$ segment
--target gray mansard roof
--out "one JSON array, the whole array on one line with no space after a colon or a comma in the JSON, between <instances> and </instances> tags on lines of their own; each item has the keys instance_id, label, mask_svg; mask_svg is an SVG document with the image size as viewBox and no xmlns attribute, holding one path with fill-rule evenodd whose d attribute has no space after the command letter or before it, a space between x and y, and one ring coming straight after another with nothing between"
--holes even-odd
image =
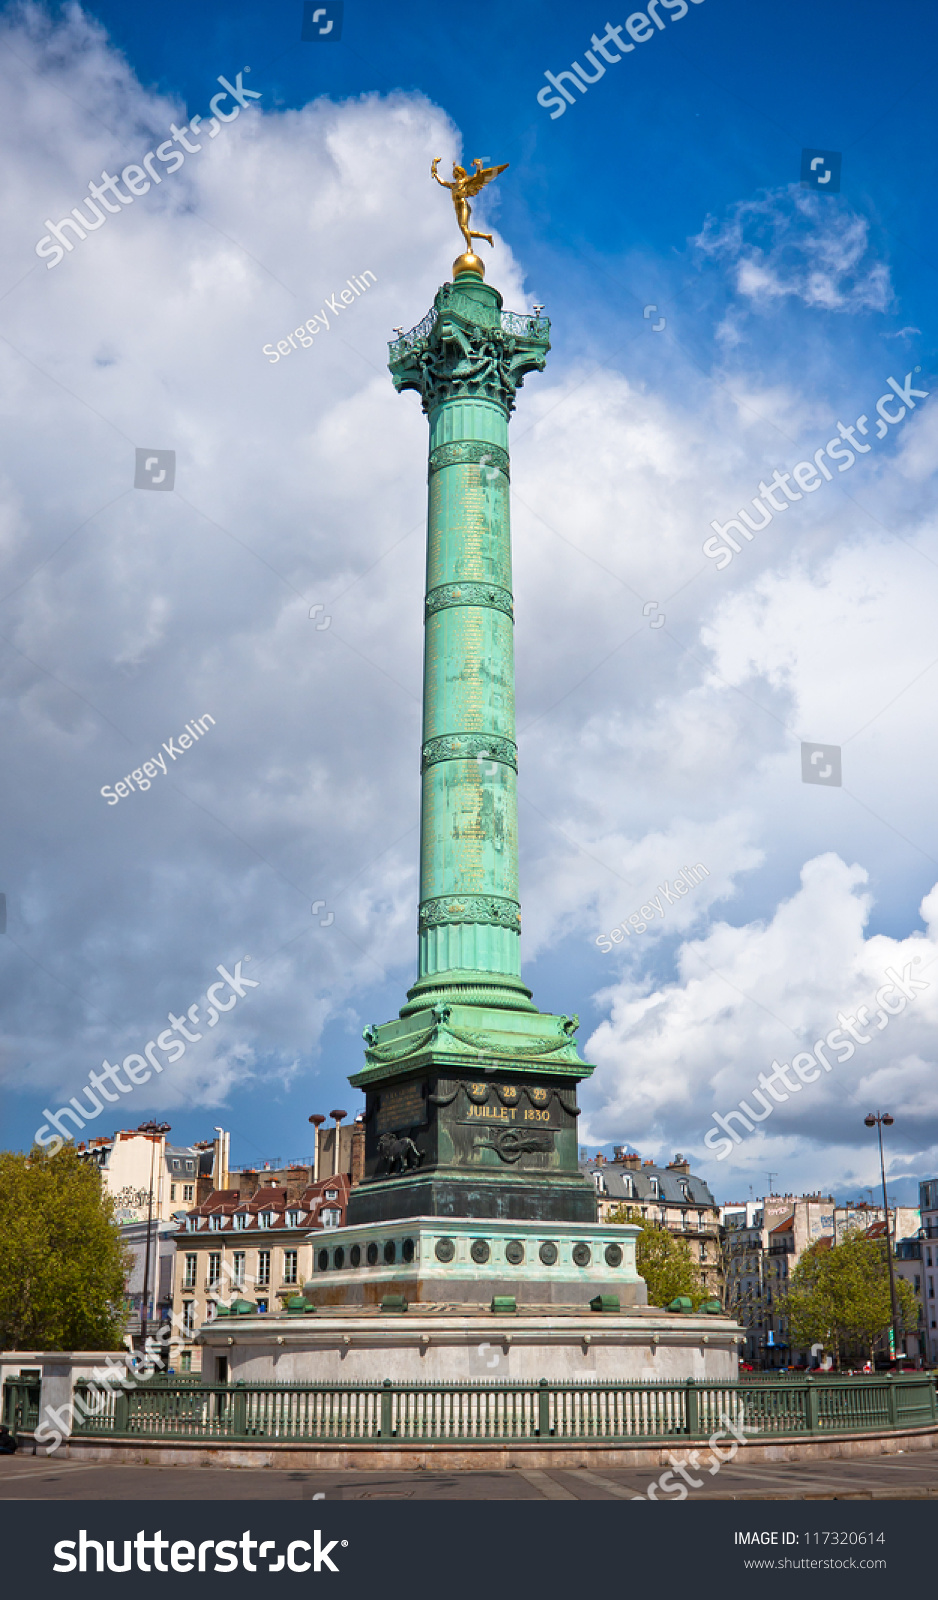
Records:
<instances>
[{"instance_id":1,"label":"gray mansard roof","mask_svg":"<svg viewBox=\"0 0 938 1600\"><path fill-rule=\"evenodd\" d=\"M635 1170L606 1161L587 1160L579 1162L579 1170L592 1179L595 1172L601 1173L605 1183L604 1196L609 1199L650 1203L660 1200L666 1204L716 1207L715 1199L705 1180L694 1175L656 1166L643 1166ZM650 1178L658 1179L658 1194L654 1194Z\"/></svg>"}]
</instances>

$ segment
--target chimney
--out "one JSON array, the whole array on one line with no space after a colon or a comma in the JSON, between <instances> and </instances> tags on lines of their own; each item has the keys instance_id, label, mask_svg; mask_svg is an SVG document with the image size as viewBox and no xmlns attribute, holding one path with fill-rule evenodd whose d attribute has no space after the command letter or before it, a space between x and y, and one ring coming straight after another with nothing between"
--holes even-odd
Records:
<instances>
[{"instance_id":1,"label":"chimney","mask_svg":"<svg viewBox=\"0 0 938 1600\"><path fill-rule=\"evenodd\" d=\"M674 1158L668 1165L668 1170L674 1170L686 1174L690 1174L690 1163L681 1153L677 1153Z\"/></svg>"},{"instance_id":2,"label":"chimney","mask_svg":"<svg viewBox=\"0 0 938 1600\"><path fill-rule=\"evenodd\" d=\"M351 1130L351 1158L350 1167L351 1187L355 1186L363 1180L365 1169L365 1126L363 1116L359 1115L353 1124Z\"/></svg>"},{"instance_id":3,"label":"chimney","mask_svg":"<svg viewBox=\"0 0 938 1600\"><path fill-rule=\"evenodd\" d=\"M622 1147L616 1149L616 1161L628 1170L633 1171L639 1170L641 1166L641 1156L636 1152L628 1152Z\"/></svg>"}]
</instances>

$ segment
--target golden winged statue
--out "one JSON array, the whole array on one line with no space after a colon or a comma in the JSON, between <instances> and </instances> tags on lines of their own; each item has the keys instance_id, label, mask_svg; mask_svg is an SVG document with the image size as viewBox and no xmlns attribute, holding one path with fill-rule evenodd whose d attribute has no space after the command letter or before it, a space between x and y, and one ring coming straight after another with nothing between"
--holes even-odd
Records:
<instances>
[{"instance_id":1,"label":"golden winged statue","mask_svg":"<svg viewBox=\"0 0 938 1600\"><path fill-rule=\"evenodd\" d=\"M509 164L484 168L481 160L477 158L473 164L475 171L470 174L461 166L454 163L452 183L439 178L437 169L441 158L434 158L431 167L431 177L451 191L458 224L465 240L467 254L473 256L472 238L486 239L493 246L492 234L472 230L469 226L471 211L468 200L478 194L484 186L506 170Z\"/></svg>"}]
</instances>

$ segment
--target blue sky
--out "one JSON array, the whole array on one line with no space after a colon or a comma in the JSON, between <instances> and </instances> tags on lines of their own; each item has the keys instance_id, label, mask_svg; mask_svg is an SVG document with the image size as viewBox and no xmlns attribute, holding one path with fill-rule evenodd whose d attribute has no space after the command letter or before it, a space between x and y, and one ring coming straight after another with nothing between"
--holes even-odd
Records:
<instances>
[{"instance_id":1,"label":"blue sky","mask_svg":"<svg viewBox=\"0 0 938 1600\"><path fill-rule=\"evenodd\" d=\"M896 1116L891 1180L903 1201L938 1167L933 987L859 1050L839 1080L808 1086L720 1164L703 1136L784 1051L807 1047L878 988L887 965L933 954L920 905L938 879L933 825L934 400L923 400L809 502L789 505L723 569L701 552L712 522L734 517L774 472L807 458L915 370L922 391L938 373L935 339L934 9L916 2L891 17L869 4L679 4L555 119L536 95L628 12L479 4L463 16L424 4L389 9L347 0L339 43L301 41L302 3L291 4L4 9L0 71L19 136L10 158L0 315L7 467L0 487L8 934L1 951L5 1144L28 1144L43 1108L79 1092L92 1067L138 1048L246 953L261 984L159 1086L120 1108L131 1125L158 1111L183 1141L228 1125L236 1161L303 1155L310 1111L358 1105L344 1078L361 1064L361 1026L394 1015L413 976L425 426L414 396L396 397L383 367L391 328L420 321L459 244L428 157L511 162L478 210L497 236L489 275L517 310L543 301L553 322L548 372L525 385L512 426L525 972L543 1009L581 1013L584 1050L598 1070L583 1094L585 1140L665 1157L685 1148L721 1198L743 1198L772 1168L783 1186L860 1194L876 1168L862 1120L869 1099L889 1099ZM78 203L102 165L120 171L245 68L260 99L178 174L49 268L34 253L46 225ZM98 792L206 711L217 723L177 777L110 808ZM366 268L378 281L316 349L272 367L261 352ZM707 864L706 883L655 927L604 952L596 939L646 902L685 862ZM174 495L130 493L135 445L176 449ZM843 746L843 789L801 783L802 739ZM803 148L842 153L840 194L800 189ZM319 633L306 613L314 600L335 620ZM652 632L642 606L654 600L668 622ZM327 929L308 910L320 897L334 916Z\"/></svg>"}]
</instances>

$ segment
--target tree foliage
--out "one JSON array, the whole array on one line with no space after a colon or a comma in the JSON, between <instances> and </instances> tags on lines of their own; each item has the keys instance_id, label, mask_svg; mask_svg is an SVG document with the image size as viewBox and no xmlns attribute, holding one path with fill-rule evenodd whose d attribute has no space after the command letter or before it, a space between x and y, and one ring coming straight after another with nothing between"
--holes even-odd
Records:
<instances>
[{"instance_id":1,"label":"tree foliage","mask_svg":"<svg viewBox=\"0 0 938 1600\"><path fill-rule=\"evenodd\" d=\"M636 1260L638 1272L646 1281L649 1304L661 1307L667 1306L677 1296L690 1297L695 1309L710 1294L703 1286L686 1241L646 1217L633 1216L630 1208L619 1206L607 1214L606 1221L615 1224L631 1222L642 1230L636 1242Z\"/></svg>"},{"instance_id":2,"label":"tree foliage","mask_svg":"<svg viewBox=\"0 0 938 1600\"><path fill-rule=\"evenodd\" d=\"M892 1318L888 1263L885 1240L868 1240L853 1232L834 1248L811 1247L803 1254L791 1276L789 1290L778 1308L790 1321L792 1343L807 1347L819 1343L834 1355L837 1365L855 1355L872 1358L875 1342L890 1330ZM913 1331L918 1325L918 1307L914 1293L907 1281L897 1275L896 1290L901 1330Z\"/></svg>"},{"instance_id":3,"label":"tree foliage","mask_svg":"<svg viewBox=\"0 0 938 1600\"><path fill-rule=\"evenodd\" d=\"M0 1349L111 1349L120 1347L124 1317L122 1305L127 1257L119 1232L113 1221L113 1202L102 1190L100 1174L93 1164L83 1161L68 1144L52 1156L38 1146L28 1155L0 1151Z\"/></svg>"}]
</instances>

